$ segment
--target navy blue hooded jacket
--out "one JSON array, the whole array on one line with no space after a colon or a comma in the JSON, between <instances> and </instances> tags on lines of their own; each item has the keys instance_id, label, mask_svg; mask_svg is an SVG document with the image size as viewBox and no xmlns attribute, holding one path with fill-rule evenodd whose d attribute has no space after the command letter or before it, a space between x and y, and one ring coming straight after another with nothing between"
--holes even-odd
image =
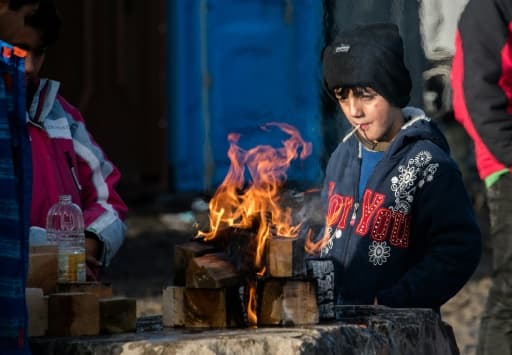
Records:
<instances>
[{"instance_id":1,"label":"navy blue hooded jacket","mask_svg":"<svg viewBox=\"0 0 512 355\"><path fill-rule=\"evenodd\" d=\"M339 145L330 158L327 168L322 196L322 201L326 210L325 243L320 256L332 258L335 264L335 291L337 304L372 304L376 296L379 304L395 307L425 307L437 309L457 292L471 276L479 261L481 253L481 234L459 170L449 154L448 144L441 132L421 110L409 107L403 109L406 122L378 163L368 181L364 192L358 193L362 146L355 135Z\"/></svg>"}]
</instances>

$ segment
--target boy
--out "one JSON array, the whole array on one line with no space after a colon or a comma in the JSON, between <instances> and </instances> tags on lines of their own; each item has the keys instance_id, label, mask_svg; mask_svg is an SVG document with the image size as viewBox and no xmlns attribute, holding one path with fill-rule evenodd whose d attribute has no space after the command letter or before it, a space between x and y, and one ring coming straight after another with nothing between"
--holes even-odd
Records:
<instances>
[{"instance_id":1,"label":"boy","mask_svg":"<svg viewBox=\"0 0 512 355\"><path fill-rule=\"evenodd\" d=\"M53 203L57 202L59 194L70 194L74 202L80 206L83 212L85 225L87 273L88 280L96 280L99 276L100 267L108 265L124 241L125 227L123 220L128 209L114 188L121 177L119 171L107 158L86 129L84 120L79 111L58 95L59 83L48 79L39 79L38 75L45 58L45 50L56 42L60 28L61 22L55 7L53 0L41 0L39 8L33 15L27 18L26 26L14 37L14 44L28 52L25 67L28 91L28 111L29 121L28 128L31 141L33 173L33 191L31 213L31 228L30 233L31 243L38 243L45 239L46 214Z\"/></svg>"},{"instance_id":2,"label":"boy","mask_svg":"<svg viewBox=\"0 0 512 355\"><path fill-rule=\"evenodd\" d=\"M421 110L407 106L411 87L411 80L404 61L402 40L395 24L374 24L355 28L340 34L323 52L323 70L326 87L335 98L350 124L354 127L339 145L330 158L326 171L322 200L326 209L326 224L322 239L317 245L321 255L332 258L335 264L335 291L337 304L379 304L394 307L425 307L437 310L464 285L478 264L481 252L481 235L458 168L450 156L447 142L439 130Z\"/></svg>"},{"instance_id":3,"label":"boy","mask_svg":"<svg viewBox=\"0 0 512 355\"><path fill-rule=\"evenodd\" d=\"M31 180L30 151L28 136L25 124L25 91L23 70L24 62L24 53L7 43L12 41L12 37L24 25L25 17L34 12L38 5L38 0L0 0L0 7L0 201L0 354L29 354L30 350L27 343L27 318L25 302L25 284L28 256L28 227Z\"/></svg>"}]
</instances>

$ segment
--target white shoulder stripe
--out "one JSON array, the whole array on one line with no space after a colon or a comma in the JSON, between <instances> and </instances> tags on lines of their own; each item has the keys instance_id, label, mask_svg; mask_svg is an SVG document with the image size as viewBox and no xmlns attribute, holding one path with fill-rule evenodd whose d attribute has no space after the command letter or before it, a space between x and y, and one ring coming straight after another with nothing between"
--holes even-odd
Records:
<instances>
[{"instance_id":1,"label":"white shoulder stripe","mask_svg":"<svg viewBox=\"0 0 512 355\"><path fill-rule=\"evenodd\" d=\"M44 120L43 125L47 133L50 138L57 138L72 139L69 124L65 117L63 117L53 120Z\"/></svg>"},{"instance_id":2,"label":"white shoulder stripe","mask_svg":"<svg viewBox=\"0 0 512 355\"><path fill-rule=\"evenodd\" d=\"M92 151L87 147L80 142L74 139L73 142L74 148L76 153L85 160L91 169L92 173L92 181L96 189L97 195L97 203L107 210L113 213L117 216L117 213L114 209L112 205L107 203L109 195L109 191L108 186L104 178L101 173L100 161Z\"/></svg>"}]
</instances>

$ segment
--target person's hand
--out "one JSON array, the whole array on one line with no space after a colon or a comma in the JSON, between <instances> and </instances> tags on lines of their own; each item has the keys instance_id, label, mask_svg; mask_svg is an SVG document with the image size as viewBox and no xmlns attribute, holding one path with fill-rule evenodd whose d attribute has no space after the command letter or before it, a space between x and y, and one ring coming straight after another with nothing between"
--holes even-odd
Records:
<instances>
[{"instance_id":1,"label":"person's hand","mask_svg":"<svg viewBox=\"0 0 512 355\"><path fill-rule=\"evenodd\" d=\"M377 297L374 297L373 305L378 305L378 301Z\"/></svg>"},{"instance_id":2,"label":"person's hand","mask_svg":"<svg viewBox=\"0 0 512 355\"><path fill-rule=\"evenodd\" d=\"M99 281L99 275L102 265L102 263L98 260L101 254L102 250L102 242L94 235L92 233L86 232L85 244L86 254L86 277L87 281Z\"/></svg>"}]
</instances>

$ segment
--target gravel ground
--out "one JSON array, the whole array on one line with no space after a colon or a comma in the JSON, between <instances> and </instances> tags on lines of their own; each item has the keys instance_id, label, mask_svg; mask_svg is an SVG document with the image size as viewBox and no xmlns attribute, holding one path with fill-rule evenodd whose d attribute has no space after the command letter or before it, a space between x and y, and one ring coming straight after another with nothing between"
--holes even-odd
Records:
<instances>
[{"instance_id":1,"label":"gravel ground","mask_svg":"<svg viewBox=\"0 0 512 355\"><path fill-rule=\"evenodd\" d=\"M126 240L119 252L103 276L103 280L112 282L115 295L133 297L137 298L137 316L162 314L161 293L164 287L173 283L173 261L174 245L187 241L194 235L193 217L182 204L170 201L175 207L156 208L152 207L132 211L127 220L128 231ZM441 310L443 319L453 327L459 348L463 355L475 355L476 344L480 317L485 303L490 286L489 271L489 255L485 253L477 272L459 293L443 306Z\"/></svg>"}]
</instances>

